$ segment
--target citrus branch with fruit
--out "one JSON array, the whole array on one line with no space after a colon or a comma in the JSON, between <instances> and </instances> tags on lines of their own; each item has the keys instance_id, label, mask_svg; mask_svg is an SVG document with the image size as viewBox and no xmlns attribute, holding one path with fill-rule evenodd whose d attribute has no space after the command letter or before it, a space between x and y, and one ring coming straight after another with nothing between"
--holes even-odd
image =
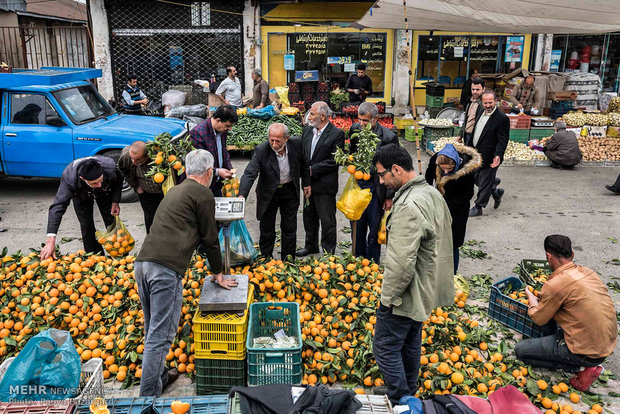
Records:
<instances>
[{"instance_id":1,"label":"citrus branch with fruit","mask_svg":"<svg viewBox=\"0 0 620 414\"><path fill-rule=\"evenodd\" d=\"M146 175L148 177L152 177L155 183L163 183L166 178L170 175L172 171L176 171L177 175L181 175L185 170L183 162L187 153L194 149L188 137L182 138L172 143L173 137L167 132L155 136L154 140L147 143L148 158L152 160L150 164L152 167Z\"/></svg>"},{"instance_id":2,"label":"citrus branch with fruit","mask_svg":"<svg viewBox=\"0 0 620 414\"><path fill-rule=\"evenodd\" d=\"M351 135L351 139L356 143L355 147L355 151L352 151L352 146L350 141L345 143L345 149L338 148L334 154L334 159L337 164L346 166L346 170L358 180L369 180L372 167L372 159L376 151L376 147L379 140L377 135L372 132L370 123L361 130Z\"/></svg>"}]
</instances>

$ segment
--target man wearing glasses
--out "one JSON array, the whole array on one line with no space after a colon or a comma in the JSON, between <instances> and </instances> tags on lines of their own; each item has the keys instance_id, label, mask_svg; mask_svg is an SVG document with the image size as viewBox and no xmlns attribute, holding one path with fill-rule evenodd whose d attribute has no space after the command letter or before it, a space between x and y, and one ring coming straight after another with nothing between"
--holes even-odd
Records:
<instances>
[{"instance_id":1,"label":"man wearing glasses","mask_svg":"<svg viewBox=\"0 0 620 414\"><path fill-rule=\"evenodd\" d=\"M377 311L377 319L373 345L374 355L387 387L387 394L392 404L398 404L402 397L416 394L421 352L421 332L423 323L429 316L433 308L453 303L453 260L451 216L445 200L438 190L428 185L424 177L416 175L411 157L405 148L390 144L380 149L373 159L381 184L396 192L393 200L392 211L387 221L387 250L380 305Z\"/></svg>"}]
</instances>

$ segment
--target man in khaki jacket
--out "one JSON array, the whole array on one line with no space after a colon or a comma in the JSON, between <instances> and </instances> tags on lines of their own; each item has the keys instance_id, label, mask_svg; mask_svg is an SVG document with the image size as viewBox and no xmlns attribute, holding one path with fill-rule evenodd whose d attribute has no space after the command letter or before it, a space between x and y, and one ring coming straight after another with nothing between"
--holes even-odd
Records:
<instances>
[{"instance_id":1,"label":"man in khaki jacket","mask_svg":"<svg viewBox=\"0 0 620 414\"><path fill-rule=\"evenodd\" d=\"M375 155L373 159L380 182L396 192L387 222L387 250L380 306L377 311L377 320L373 345L375 358L386 382L388 398L396 405L403 396L415 395L418 389L417 384L421 353L421 332L423 321L428 318L433 308L452 303L454 295L451 217L448 207L442 195L434 188L428 185L424 177L416 175L411 157L403 147L392 144L381 148Z\"/></svg>"}]
</instances>

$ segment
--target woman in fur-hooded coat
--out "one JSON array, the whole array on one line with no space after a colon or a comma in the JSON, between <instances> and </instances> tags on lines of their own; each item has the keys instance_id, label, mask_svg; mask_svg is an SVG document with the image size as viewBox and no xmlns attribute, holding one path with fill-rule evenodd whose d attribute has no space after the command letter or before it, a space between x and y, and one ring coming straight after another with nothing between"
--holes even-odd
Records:
<instances>
[{"instance_id":1,"label":"woman in fur-hooded coat","mask_svg":"<svg viewBox=\"0 0 620 414\"><path fill-rule=\"evenodd\" d=\"M457 273L459 260L459 247L463 245L465 237L467 222L469 216L470 202L474 195L474 172L482 165L482 156L473 148L468 146L447 144L443 149L431 157L425 176L428 183L435 186L444 197L452 217L452 228L455 268L455 274Z\"/></svg>"}]
</instances>

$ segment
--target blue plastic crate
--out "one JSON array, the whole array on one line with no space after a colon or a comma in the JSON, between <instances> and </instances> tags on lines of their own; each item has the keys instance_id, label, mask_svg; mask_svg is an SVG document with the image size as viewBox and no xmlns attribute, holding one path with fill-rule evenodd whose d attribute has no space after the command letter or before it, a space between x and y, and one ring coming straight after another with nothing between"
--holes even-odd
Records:
<instances>
[{"instance_id":1,"label":"blue plastic crate","mask_svg":"<svg viewBox=\"0 0 620 414\"><path fill-rule=\"evenodd\" d=\"M187 414L227 414L229 401L227 395L211 395L207 396L188 397L178 398L157 398L153 404L152 409L155 414L172 414L171 403L176 400L184 402L190 403L190 410Z\"/></svg>"},{"instance_id":2,"label":"blue plastic crate","mask_svg":"<svg viewBox=\"0 0 620 414\"><path fill-rule=\"evenodd\" d=\"M141 397L137 398L122 398L106 399L107 407L111 414L149 414L154 401L154 397ZM76 407L74 414L91 414L89 405L81 405Z\"/></svg>"},{"instance_id":3,"label":"blue plastic crate","mask_svg":"<svg viewBox=\"0 0 620 414\"><path fill-rule=\"evenodd\" d=\"M272 384L289 384L296 385L301 383L302 377L302 345L299 312L299 305L294 302L289 303L283 302L253 303L250 308L250 315L247 339L246 343L248 368L248 384L252 386ZM295 337L298 345L293 348L258 348L254 346L254 338L261 337L271 337L282 329L288 336Z\"/></svg>"},{"instance_id":4,"label":"blue plastic crate","mask_svg":"<svg viewBox=\"0 0 620 414\"><path fill-rule=\"evenodd\" d=\"M552 334L555 330L555 324L551 323L542 327L534 323L528 313L528 306L503 294L502 290L510 284L513 290L521 290L523 283L518 277L508 277L492 285L490 296L488 313L490 317L521 333L525 336L534 338Z\"/></svg>"}]
</instances>

